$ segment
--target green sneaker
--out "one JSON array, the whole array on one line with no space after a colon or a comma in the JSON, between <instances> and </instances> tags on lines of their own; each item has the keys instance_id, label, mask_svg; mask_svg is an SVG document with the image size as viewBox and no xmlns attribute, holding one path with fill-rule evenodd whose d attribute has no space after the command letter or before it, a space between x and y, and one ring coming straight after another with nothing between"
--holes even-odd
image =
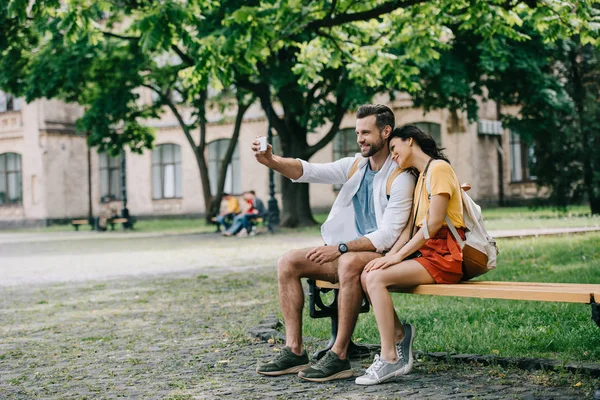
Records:
<instances>
[{"instance_id":1,"label":"green sneaker","mask_svg":"<svg viewBox=\"0 0 600 400\"><path fill-rule=\"evenodd\" d=\"M299 356L293 353L288 346L282 348L278 356L270 362L259 364L256 370L259 374L270 376L278 376L280 375L297 373L310 365L307 353L305 351Z\"/></svg>"},{"instance_id":2,"label":"green sneaker","mask_svg":"<svg viewBox=\"0 0 600 400\"><path fill-rule=\"evenodd\" d=\"M337 356L337 354L330 350L319 361L309 368L299 372L298 376L304 380L318 382L324 382L339 379L349 378L353 376L353 372L350 363L348 359L342 360Z\"/></svg>"}]
</instances>

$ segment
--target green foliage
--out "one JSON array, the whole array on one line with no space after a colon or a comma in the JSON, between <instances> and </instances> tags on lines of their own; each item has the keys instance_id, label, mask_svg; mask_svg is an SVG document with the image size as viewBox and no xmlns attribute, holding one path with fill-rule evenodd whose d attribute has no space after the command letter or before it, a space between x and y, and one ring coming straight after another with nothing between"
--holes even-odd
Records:
<instances>
[{"instance_id":1,"label":"green foliage","mask_svg":"<svg viewBox=\"0 0 600 400\"><path fill-rule=\"evenodd\" d=\"M489 49L492 58L496 42L506 40L520 43L536 35L549 42L579 33L582 43L597 43L598 17L593 6L595 0L540 3L530 1L378 0L355 1L351 0L308 1L290 0L190 0L185 2L170 0L157 2L146 0L74 0L61 4L56 0L11 0L0 5L0 87L31 100L42 97L54 97L78 102L87 108L78 128L90 132L90 144L115 154L125 145L137 152L152 145L153 134L142 121L157 117L167 108L178 114L180 126L195 149L202 177L207 175L202 160L202 140L197 145L189 133L205 123L207 93L230 89L241 101L249 92L259 99L280 139L284 155L308 159L333 139L345 113L370 100L375 93L401 91L417 93L428 80L428 68L439 60L463 75L458 81L460 88L437 99L435 103L457 108L466 103L471 113L474 108L472 95L479 92L468 83L479 77L460 70L460 59L447 56L462 34L473 35L482 50ZM312 220L308 206L292 203L288 186L283 186L284 209L294 209L301 219ZM308 145L307 135L328 124L328 133L315 144ZM141 88L153 91L157 98L150 104L144 104L139 97ZM453 82L444 77L439 83L439 93L453 87ZM191 118L182 118L184 108L191 111ZM281 111L276 114L274 103L281 104ZM308 202L307 194L298 201ZM519 29L528 26L531 32Z\"/></svg>"}]
</instances>

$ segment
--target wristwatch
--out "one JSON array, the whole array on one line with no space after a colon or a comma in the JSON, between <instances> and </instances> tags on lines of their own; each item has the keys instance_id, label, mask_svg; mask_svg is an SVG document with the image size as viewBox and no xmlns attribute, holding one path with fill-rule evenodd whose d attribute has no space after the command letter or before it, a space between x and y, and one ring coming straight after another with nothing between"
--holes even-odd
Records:
<instances>
[{"instance_id":1,"label":"wristwatch","mask_svg":"<svg viewBox=\"0 0 600 400\"><path fill-rule=\"evenodd\" d=\"M344 253L348 252L348 248L346 244L345 243L341 243L338 245L338 249L341 254L346 254Z\"/></svg>"}]
</instances>

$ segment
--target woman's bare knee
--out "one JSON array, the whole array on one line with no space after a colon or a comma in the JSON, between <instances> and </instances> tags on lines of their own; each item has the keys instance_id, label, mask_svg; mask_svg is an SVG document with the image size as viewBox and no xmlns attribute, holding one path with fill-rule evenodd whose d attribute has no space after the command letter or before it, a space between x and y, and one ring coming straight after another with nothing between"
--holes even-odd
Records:
<instances>
[{"instance_id":1,"label":"woman's bare knee","mask_svg":"<svg viewBox=\"0 0 600 400\"><path fill-rule=\"evenodd\" d=\"M374 292L383 288L387 286L386 285L383 279L383 275L382 271L376 270L372 270L367 273L365 273L366 277L365 276L366 288L368 292Z\"/></svg>"}]
</instances>

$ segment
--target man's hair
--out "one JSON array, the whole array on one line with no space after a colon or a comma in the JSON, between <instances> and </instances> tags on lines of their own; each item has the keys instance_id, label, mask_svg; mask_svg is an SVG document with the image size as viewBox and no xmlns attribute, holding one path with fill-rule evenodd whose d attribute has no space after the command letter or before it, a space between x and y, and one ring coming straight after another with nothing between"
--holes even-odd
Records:
<instances>
[{"instance_id":1,"label":"man's hair","mask_svg":"<svg viewBox=\"0 0 600 400\"><path fill-rule=\"evenodd\" d=\"M246 193L249 193L255 196L256 194L254 190L250 190Z\"/></svg>"},{"instance_id":2,"label":"man's hair","mask_svg":"<svg viewBox=\"0 0 600 400\"><path fill-rule=\"evenodd\" d=\"M371 115L376 115L376 125L380 131L389 125L393 131L395 124L395 117L393 111L388 107L384 105L380 104L367 104L359 107L357 111L357 118L361 119Z\"/></svg>"}]
</instances>

